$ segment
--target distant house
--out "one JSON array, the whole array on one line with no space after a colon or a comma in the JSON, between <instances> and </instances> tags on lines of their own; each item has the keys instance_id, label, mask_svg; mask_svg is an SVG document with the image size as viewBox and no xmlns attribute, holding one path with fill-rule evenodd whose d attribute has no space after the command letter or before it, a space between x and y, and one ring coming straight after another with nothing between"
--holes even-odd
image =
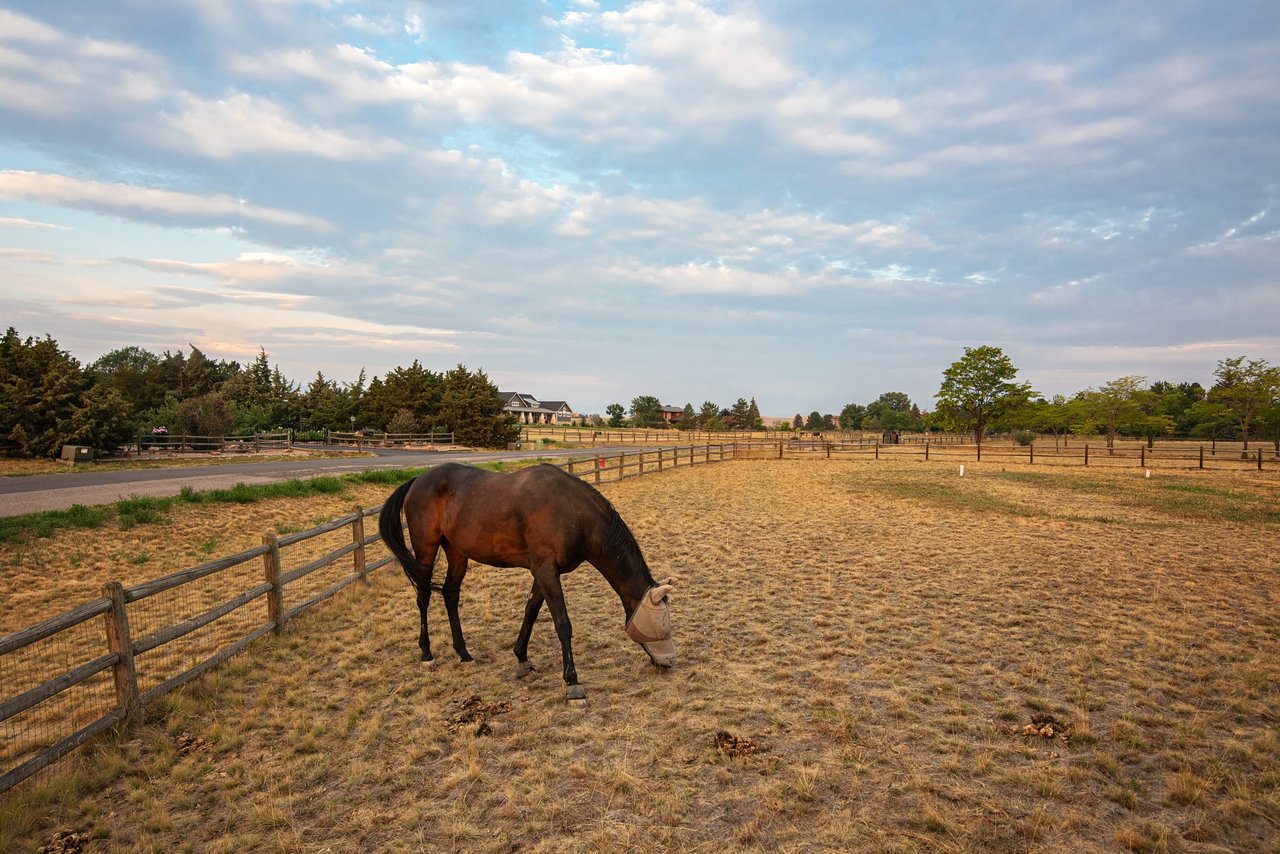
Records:
<instances>
[{"instance_id":1,"label":"distant house","mask_svg":"<svg viewBox=\"0 0 1280 854\"><path fill-rule=\"evenodd\" d=\"M567 424L580 417L566 401L542 401L529 394L499 391L499 395L503 403L503 410L513 414L520 424Z\"/></svg>"},{"instance_id":2,"label":"distant house","mask_svg":"<svg viewBox=\"0 0 1280 854\"><path fill-rule=\"evenodd\" d=\"M682 407L667 406L663 405L661 409L661 416L664 422L668 424L675 424L682 416L684 411Z\"/></svg>"}]
</instances>

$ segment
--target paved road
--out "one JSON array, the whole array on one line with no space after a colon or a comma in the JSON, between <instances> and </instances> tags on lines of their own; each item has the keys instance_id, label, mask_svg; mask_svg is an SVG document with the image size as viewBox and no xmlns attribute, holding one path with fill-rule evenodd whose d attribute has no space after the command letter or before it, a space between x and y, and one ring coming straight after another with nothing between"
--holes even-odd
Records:
<instances>
[{"instance_id":1,"label":"paved road","mask_svg":"<svg viewBox=\"0 0 1280 854\"><path fill-rule=\"evenodd\" d=\"M373 469L429 466L449 461L479 462L503 459L570 457L590 456L592 449L483 452L431 452L408 450L377 449L374 456L302 459L149 469L88 471L0 478L0 516L10 516L33 512L68 508L74 504L98 505L133 496L174 496L186 485L198 491L232 487L235 483L260 484L324 475L336 475Z\"/></svg>"}]
</instances>

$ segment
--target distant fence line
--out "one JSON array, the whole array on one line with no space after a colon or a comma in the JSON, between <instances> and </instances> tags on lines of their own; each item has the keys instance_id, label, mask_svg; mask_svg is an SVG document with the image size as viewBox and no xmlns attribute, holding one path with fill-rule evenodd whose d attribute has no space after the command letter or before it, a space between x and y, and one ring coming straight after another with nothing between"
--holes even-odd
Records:
<instances>
[{"instance_id":1,"label":"distant fence line","mask_svg":"<svg viewBox=\"0 0 1280 854\"><path fill-rule=\"evenodd\" d=\"M211 436L144 432L139 434L134 441L124 447L125 454L152 451L182 452L187 451L255 451L290 447L293 441L291 430L235 436Z\"/></svg>"},{"instance_id":2,"label":"distant fence line","mask_svg":"<svg viewBox=\"0 0 1280 854\"><path fill-rule=\"evenodd\" d=\"M8 790L113 726L130 721L142 708L236 654L269 633L282 633L289 620L394 561L388 554L371 560L370 547L383 548L376 526L366 535L365 519L379 515L380 507L363 508L309 530L281 535L265 533L262 545L128 588L114 580L104 585L102 597L0 639L0 725L4 738L0 745L0 792ZM733 460L790 459L879 459L935 461L999 461L1025 464L1201 468L1264 468L1263 450L1206 455L1204 446L1158 451L1144 447L1108 449L1089 445L1053 448L957 445L950 442L888 445L871 439L838 442L776 440L697 445L595 453L556 464L574 477L602 484L681 467ZM254 617L245 606L265 598L266 608ZM95 633L90 625L101 616L103 630ZM1274 467L1278 461L1273 451L1265 463ZM286 568L286 558L299 565Z\"/></svg>"},{"instance_id":3,"label":"distant fence line","mask_svg":"<svg viewBox=\"0 0 1280 854\"><path fill-rule=\"evenodd\" d=\"M365 446L388 447L410 445L455 445L455 433L446 431L437 431L422 433L392 433L369 431L343 432L325 431L326 441L331 444L351 444L361 451Z\"/></svg>"},{"instance_id":4,"label":"distant fence line","mask_svg":"<svg viewBox=\"0 0 1280 854\"><path fill-rule=\"evenodd\" d=\"M924 442L909 444L887 444L876 441L832 442L810 441L735 442L733 459L789 459L821 457L830 459L857 458L967 462L995 461L1036 465L1240 470L1254 468L1260 470L1280 464L1280 456L1274 449L1258 447L1249 450L1212 448L1201 445L1156 446L1149 448L1144 444L1127 445L1110 448L1093 444L1037 448L1036 442L1025 446L960 444Z\"/></svg>"},{"instance_id":5,"label":"distant fence line","mask_svg":"<svg viewBox=\"0 0 1280 854\"><path fill-rule=\"evenodd\" d=\"M298 431L286 430L235 436L210 436L146 432L138 434L134 441L124 447L126 453L139 453L148 451L189 452L243 452L290 448L306 440L299 438ZM302 431L303 435L321 434L326 442L341 445L351 445L361 451L365 446L388 447L410 445L454 445L455 433L448 431L438 431L414 433L389 433L369 430L347 432L325 431Z\"/></svg>"}]
</instances>

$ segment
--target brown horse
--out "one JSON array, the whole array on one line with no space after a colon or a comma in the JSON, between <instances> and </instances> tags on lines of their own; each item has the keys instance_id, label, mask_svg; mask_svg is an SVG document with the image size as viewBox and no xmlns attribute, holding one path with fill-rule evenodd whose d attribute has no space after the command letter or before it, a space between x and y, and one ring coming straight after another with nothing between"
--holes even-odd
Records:
<instances>
[{"instance_id":1,"label":"brown horse","mask_svg":"<svg viewBox=\"0 0 1280 854\"><path fill-rule=\"evenodd\" d=\"M427 608L433 586L431 580L438 548L444 547L449 569L442 590L456 652L464 662L473 660L465 645L458 614L459 592L470 560L497 567L526 567L534 578L514 651L519 677L533 670L526 656L533 625L544 602L548 605L561 646L567 698L585 699L585 691L578 683L571 647L572 628L566 610L560 577L585 561L594 565L619 596L627 619L626 632L644 647L654 665L670 667L674 662L668 597L671 581L655 582L632 534L611 504L596 489L548 463L509 474L500 474L450 462L433 468L396 488L383 505L379 526L383 540L400 562L416 591L421 625L419 641L423 661L433 661L429 639ZM407 548L400 518L403 509L413 549Z\"/></svg>"}]
</instances>

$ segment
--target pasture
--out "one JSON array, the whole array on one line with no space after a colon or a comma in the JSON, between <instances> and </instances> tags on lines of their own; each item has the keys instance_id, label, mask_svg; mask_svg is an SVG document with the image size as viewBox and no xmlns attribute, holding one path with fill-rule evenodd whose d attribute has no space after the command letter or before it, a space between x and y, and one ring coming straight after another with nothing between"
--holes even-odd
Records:
<instances>
[{"instance_id":1,"label":"pasture","mask_svg":"<svg viewBox=\"0 0 1280 854\"><path fill-rule=\"evenodd\" d=\"M804 851L839 850L1277 850L1280 845L1280 621L1274 541L1280 528L1280 482L1273 473L1160 473L967 465L963 479L952 465L815 459L723 463L609 484L602 488L631 527L656 577L675 575L676 669L659 673L623 632L622 608L599 574L586 565L564 579L578 670L589 697L584 709L564 703L557 641L544 611L529 648L537 673L514 682L511 652L529 584L527 571L473 567L462 593L462 620L476 664L462 665L450 654L441 598L432 598L436 668L417 662L417 617L408 584L396 568L293 622L284 638L270 639L151 708L141 726L98 743L0 798L0 849L36 849L60 833L79 833L87 850ZM8 631L93 595L105 578L136 581L255 544L264 528L298 529L382 499L388 487L352 486L346 494L244 507L174 509L167 520L122 531L67 532L0 551L5 589L0 624Z\"/></svg>"}]
</instances>

